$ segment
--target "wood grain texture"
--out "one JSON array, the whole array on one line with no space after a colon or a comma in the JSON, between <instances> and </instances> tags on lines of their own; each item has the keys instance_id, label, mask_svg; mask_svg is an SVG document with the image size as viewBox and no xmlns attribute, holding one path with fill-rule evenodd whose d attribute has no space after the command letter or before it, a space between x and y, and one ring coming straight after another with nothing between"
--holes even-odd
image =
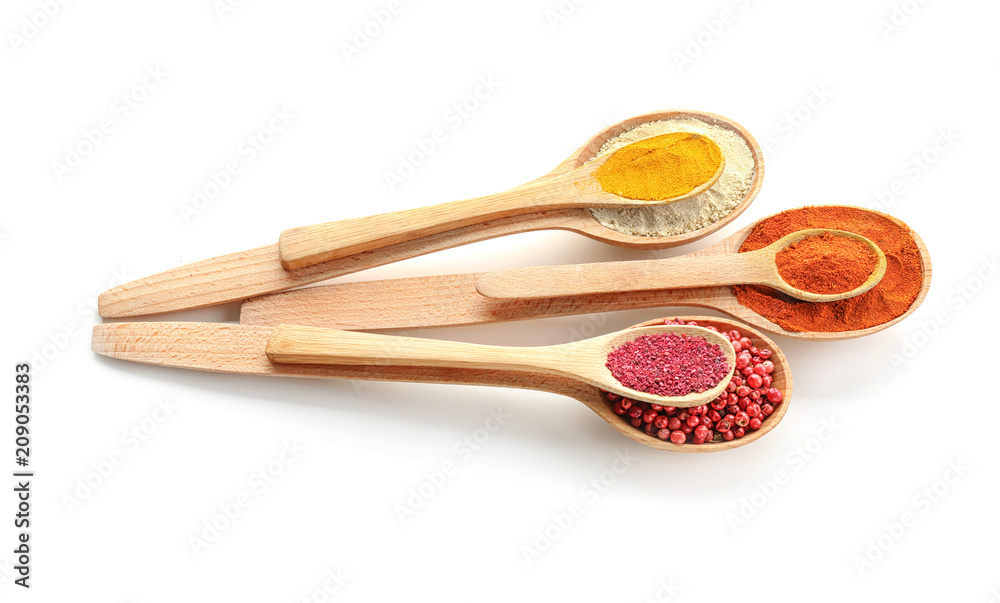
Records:
<instances>
[{"instance_id":1,"label":"wood grain texture","mask_svg":"<svg viewBox=\"0 0 1000 603\"><path fill-rule=\"evenodd\" d=\"M634 200L604 192L594 174L612 154L594 161L562 172L553 172L543 177L501 193L470 199L289 229L281 233L279 247L282 265L289 270L295 270L327 261L491 220L545 210L636 207L680 201L700 194L715 184L725 168L724 158L710 179L681 195L658 201Z\"/></svg>"},{"instance_id":2,"label":"wood grain texture","mask_svg":"<svg viewBox=\"0 0 1000 603\"><path fill-rule=\"evenodd\" d=\"M923 278L922 288L910 308L900 316L884 324L864 329L839 332L800 332L788 331L738 303L731 287L707 287L594 294L533 299L489 299L476 291L476 283L484 272L337 284L286 292L248 300L242 306L240 323L272 326L283 323L356 330L401 329L479 324L549 317L657 307L692 307L716 310L769 333L795 338L813 340L840 340L864 336L892 326L912 313L925 298L931 282L930 254L918 235L911 231L921 255ZM712 257L736 252L755 223L714 245L684 257ZM891 216L880 214L903 226L902 222Z\"/></svg>"},{"instance_id":3,"label":"wood grain texture","mask_svg":"<svg viewBox=\"0 0 1000 603\"><path fill-rule=\"evenodd\" d=\"M663 325L629 329L566 344L524 347L487 345L412 337L406 337L291 325L279 325L274 329L266 348L266 354L273 362L297 364L371 364L377 358L378 364L427 367L488 369L539 372L571 378L629 398L666 406L687 407L705 404L721 395L734 372L736 361L735 349L722 335L704 328L678 325ZM609 354L616 348L639 336L669 333L701 338L719 347L725 355L729 371L717 385L705 391L669 397L637 391L625 386L616 379L606 365Z\"/></svg>"},{"instance_id":4,"label":"wood grain texture","mask_svg":"<svg viewBox=\"0 0 1000 603\"><path fill-rule=\"evenodd\" d=\"M462 384L540 390L566 396L580 401L625 436L641 444L668 451L696 453L722 451L746 445L764 436L782 421L792 396L792 377L787 359L773 342L756 330L732 321L714 317L684 316L683 321L696 320L703 326L714 325L721 331L739 329L774 351L772 358L776 368L772 374L773 385L784 392L784 400L758 431L736 440L702 445L677 445L651 437L633 428L613 412L597 388L569 378L540 373L464 368L413 367L380 365L302 365L274 363L267 358L265 349L273 328L211 323L121 323L96 325L93 330L92 347L94 352L112 358L152 365L214 372L272 376ZM662 319L644 322L642 326L662 323Z\"/></svg>"},{"instance_id":5,"label":"wood grain texture","mask_svg":"<svg viewBox=\"0 0 1000 603\"><path fill-rule=\"evenodd\" d=\"M529 217L521 216L482 224L416 240L293 271L285 270L281 265L277 244L257 248L193 263L130 282L103 292L98 299L100 316L107 318L139 316L202 307L241 300L257 295L286 290L437 251L510 234L540 229L572 229L573 224L581 220L580 213L587 210L568 210L539 213Z\"/></svg>"},{"instance_id":6,"label":"wood grain texture","mask_svg":"<svg viewBox=\"0 0 1000 603\"><path fill-rule=\"evenodd\" d=\"M477 280L477 291L487 297L499 299L531 299L609 293L747 284L768 286L801 300L813 302L836 301L864 293L876 285L885 273L887 262L883 251L870 240L857 234L829 229L807 229L788 234L772 244L752 252L721 254L703 257L687 256L677 258L515 268L486 273ZM825 234L833 234L861 241L877 256L876 268L863 284L850 291L834 294L820 294L797 289L782 278L776 265L776 255L785 248L806 238Z\"/></svg>"},{"instance_id":7,"label":"wood grain texture","mask_svg":"<svg viewBox=\"0 0 1000 603\"><path fill-rule=\"evenodd\" d=\"M102 293L99 297L99 314L107 318L134 317L221 304L294 288L437 251L517 233L551 229L575 232L596 240L622 247L656 249L668 248L689 243L716 232L740 215L751 203L760 189L764 172L762 151L750 134L739 124L710 113L686 111L661 111L631 118L607 128L578 149L550 173L557 174L580 166L594 157L605 141L641 123L680 117L692 117L732 129L745 139L752 150L756 163L754 181L746 197L729 215L703 229L668 237L646 237L624 234L602 226L587 209L553 210L514 216L473 225L292 271L285 270L281 265L278 245L274 244L193 263L130 282Z\"/></svg>"}]
</instances>

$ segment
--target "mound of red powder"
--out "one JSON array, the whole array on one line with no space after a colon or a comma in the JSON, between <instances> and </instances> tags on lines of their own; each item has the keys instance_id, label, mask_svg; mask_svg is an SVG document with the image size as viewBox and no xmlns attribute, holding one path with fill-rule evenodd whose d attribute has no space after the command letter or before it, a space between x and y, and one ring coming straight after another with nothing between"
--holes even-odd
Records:
<instances>
[{"instance_id":1,"label":"mound of red powder","mask_svg":"<svg viewBox=\"0 0 1000 603\"><path fill-rule=\"evenodd\" d=\"M706 339L682 334L668 333L640 336L616 348L609 354L606 365L614 377L625 386L634 390L666 397L682 396L694 392L703 392L716 386L730 372L725 354L718 345L709 343Z\"/></svg>"}]
</instances>

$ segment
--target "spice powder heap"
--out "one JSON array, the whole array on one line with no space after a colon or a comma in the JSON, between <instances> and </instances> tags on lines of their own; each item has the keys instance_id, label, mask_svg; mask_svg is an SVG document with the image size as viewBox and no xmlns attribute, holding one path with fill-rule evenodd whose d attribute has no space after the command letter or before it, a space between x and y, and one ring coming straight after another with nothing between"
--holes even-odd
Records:
<instances>
[{"instance_id":1,"label":"spice powder heap","mask_svg":"<svg viewBox=\"0 0 1000 603\"><path fill-rule=\"evenodd\" d=\"M738 285L733 288L738 302L788 331L838 332L865 329L891 321L908 311L918 296L923 285L923 267L921 254L909 228L884 214L860 208L840 206L811 206L779 213L758 223L741 244L740 253L759 249L795 231L814 228L826 228L847 231L862 235L877 244L887 258L887 269L881 281L867 292L847 299L831 302L807 302L795 299L763 286Z\"/></svg>"},{"instance_id":2,"label":"spice powder heap","mask_svg":"<svg viewBox=\"0 0 1000 603\"><path fill-rule=\"evenodd\" d=\"M736 207L745 201L752 189L758 168L754 154L746 138L738 130L723 122L716 122L689 116L683 116L642 123L606 141L595 156L611 152L646 138L676 132L696 133L712 139L721 150L725 163L722 174L713 186L694 197L670 203L636 207L590 209L591 214L601 225L615 231L634 236L662 237L675 236L707 227L731 214Z\"/></svg>"},{"instance_id":3,"label":"spice powder heap","mask_svg":"<svg viewBox=\"0 0 1000 603\"><path fill-rule=\"evenodd\" d=\"M652 335L642 335L616 348L609 354L606 365L614 377L623 385L634 390L667 397L681 396L694 392L703 392L716 386L730 372L725 353L716 344L712 344L703 338L673 333L660 333Z\"/></svg>"},{"instance_id":4,"label":"spice powder heap","mask_svg":"<svg viewBox=\"0 0 1000 603\"><path fill-rule=\"evenodd\" d=\"M846 293L863 285L878 265L878 257L867 244L854 238L828 233L806 237L778 252L775 259L778 271L783 280L799 290L822 294Z\"/></svg>"},{"instance_id":5,"label":"spice powder heap","mask_svg":"<svg viewBox=\"0 0 1000 603\"><path fill-rule=\"evenodd\" d=\"M677 132L644 139L626 146L616 151L597 169L595 176L605 192L630 199L652 201L662 201L681 197L708 183L719 170L724 161L721 150L711 139L699 134Z\"/></svg>"}]
</instances>

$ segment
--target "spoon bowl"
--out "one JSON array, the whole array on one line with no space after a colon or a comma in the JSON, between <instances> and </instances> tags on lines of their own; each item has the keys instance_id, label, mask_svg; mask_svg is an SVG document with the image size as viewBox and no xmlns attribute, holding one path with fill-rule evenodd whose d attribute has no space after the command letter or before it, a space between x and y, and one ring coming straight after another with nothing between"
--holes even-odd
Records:
<instances>
[{"instance_id":1,"label":"spoon bowl","mask_svg":"<svg viewBox=\"0 0 1000 603\"><path fill-rule=\"evenodd\" d=\"M734 347L720 333L697 326L675 325L644 326L566 344L531 347L494 346L288 325L278 325L268 341L265 353L272 362L284 364L318 364L431 366L449 368L503 369L530 372L543 372L571 378L601 389L629 398L666 406L687 407L704 404L718 397L725 389L735 370L736 360ZM726 376L710 389L678 396L663 396L631 389L618 381L606 365L609 354L616 348L641 336L668 333L701 338L717 346L724 353L728 368Z\"/></svg>"},{"instance_id":2,"label":"spoon bowl","mask_svg":"<svg viewBox=\"0 0 1000 603\"><path fill-rule=\"evenodd\" d=\"M773 387L782 392L783 398L772 415L766 418L758 430L748 431L744 437L727 441L698 444L685 443L680 445L651 436L629 424L625 416L616 415L612 410L612 406L598 390L576 392L572 396L582 402L596 414L625 436L643 445L663 450L688 453L718 452L744 446L763 437L777 426L785 416L793 391L793 382L789 362L777 345L760 331L740 322L725 318L704 316L678 316L684 322L696 321L702 327L714 327L720 332L736 330L751 338L758 347L764 347L773 351L770 360L775 364L775 369L771 374ZM658 318L641 323L631 328L643 328L664 323L664 319Z\"/></svg>"},{"instance_id":3,"label":"spoon bowl","mask_svg":"<svg viewBox=\"0 0 1000 603\"><path fill-rule=\"evenodd\" d=\"M887 260L881 248L869 239L856 233L832 229L805 229L788 234L769 245L756 251L739 254L740 256L759 257L762 268L773 272L768 279L750 283L729 283L733 284L756 284L765 285L801 300L812 302L831 302L849 298L865 293L879 283L883 277L887 268ZM865 244L876 258L876 265L872 272L864 282L855 288L845 292L824 294L802 290L787 282L781 275L776 262L778 253L807 238L822 235L832 235L848 238Z\"/></svg>"},{"instance_id":4,"label":"spoon bowl","mask_svg":"<svg viewBox=\"0 0 1000 603\"><path fill-rule=\"evenodd\" d=\"M533 299L594 294L619 293L660 289L673 289L746 284L769 286L795 298L811 302L831 302L859 295L873 288L883 277L888 263L883 252L875 243L856 233L830 229L807 229L791 233L757 251L705 257L696 257L518 268L497 271L481 275L476 284L477 291L487 297L498 299ZM781 276L776 263L777 253L807 238L821 235L843 236L864 243L876 257L876 267L863 284L849 291L827 294L805 291L790 284Z\"/></svg>"}]
</instances>

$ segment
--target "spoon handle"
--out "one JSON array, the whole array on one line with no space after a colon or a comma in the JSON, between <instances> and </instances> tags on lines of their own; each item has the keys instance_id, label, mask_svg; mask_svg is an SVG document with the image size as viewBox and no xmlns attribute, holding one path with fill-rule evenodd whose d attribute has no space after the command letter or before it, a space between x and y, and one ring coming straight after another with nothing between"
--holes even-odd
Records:
<instances>
[{"instance_id":1,"label":"spoon handle","mask_svg":"<svg viewBox=\"0 0 1000 603\"><path fill-rule=\"evenodd\" d=\"M588 206L587 199L574 183L586 183L590 168L542 178L494 195L387 213L288 229L282 232L279 241L279 251L282 265L289 271L336 259L488 221L541 210L564 209Z\"/></svg>"},{"instance_id":2,"label":"spoon handle","mask_svg":"<svg viewBox=\"0 0 1000 603\"><path fill-rule=\"evenodd\" d=\"M483 296L499 299L531 299L593 294L675 289L741 284L769 283L773 268L768 265L767 257L755 252L701 257L684 257L665 259L517 268L486 273L478 279L476 288Z\"/></svg>"},{"instance_id":3,"label":"spoon handle","mask_svg":"<svg viewBox=\"0 0 1000 603\"><path fill-rule=\"evenodd\" d=\"M284 364L315 364L442 367L446 368L509 369L524 371L538 371L546 356L542 348L523 348L485 345L439 340L386 335L291 325L278 325L268 340L265 353L274 362Z\"/></svg>"}]
</instances>

